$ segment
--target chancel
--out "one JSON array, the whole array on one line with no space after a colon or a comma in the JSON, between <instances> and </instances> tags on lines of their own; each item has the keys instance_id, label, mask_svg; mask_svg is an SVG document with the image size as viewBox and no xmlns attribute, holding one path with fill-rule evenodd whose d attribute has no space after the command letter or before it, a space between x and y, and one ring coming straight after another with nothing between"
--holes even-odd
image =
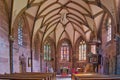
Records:
<instances>
[{"instance_id":1,"label":"chancel","mask_svg":"<svg viewBox=\"0 0 120 80\"><path fill-rule=\"evenodd\" d=\"M92 80L120 80L120 18L120 1L118 0L0 0L0 79L26 80L30 79L37 80Z\"/></svg>"}]
</instances>

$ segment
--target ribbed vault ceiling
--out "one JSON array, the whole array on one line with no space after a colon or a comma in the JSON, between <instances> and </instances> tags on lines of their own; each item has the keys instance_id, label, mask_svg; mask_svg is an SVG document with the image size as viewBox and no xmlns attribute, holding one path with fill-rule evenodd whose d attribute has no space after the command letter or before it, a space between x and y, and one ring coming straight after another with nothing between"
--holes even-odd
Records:
<instances>
[{"instance_id":1,"label":"ribbed vault ceiling","mask_svg":"<svg viewBox=\"0 0 120 80\"><path fill-rule=\"evenodd\" d=\"M14 27L15 21L23 14L25 15L29 26L33 42L37 32L39 35L40 40L41 44L43 42L49 37L52 39L53 39L57 47L58 42L63 39L66 38L70 40L72 45L74 45L79 37L83 37L83 39L89 42L90 40L91 35L93 35L95 39L96 37L97 39L97 35L100 28L100 24L103 19L103 18L109 11L109 14L111 14L115 22L116 18L115 13L116 8L116 4L114 4L118 1L116 0L14 0L13 4L12 25L13 29ZM109 3L107 2L109 1Z\"/></svg>"}]
</instances>

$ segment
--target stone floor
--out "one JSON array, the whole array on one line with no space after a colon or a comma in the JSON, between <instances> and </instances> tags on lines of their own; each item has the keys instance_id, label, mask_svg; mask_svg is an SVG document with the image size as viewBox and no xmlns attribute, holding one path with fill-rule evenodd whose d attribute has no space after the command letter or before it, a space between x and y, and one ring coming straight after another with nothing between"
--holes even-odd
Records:
<instances>
[{"instance_id":1,"label":"stone floor","mask_svg":"<svg viewBox=\"0 0 120 80\"><path fill-rule=\"evenodd\" d=\"M71 75L70 74L68 75L64 75L66 76L60 75L56 75L56 77L57 79L55 80L71 80Z\"/></svg>"},{"instance_id":2,"label":"stone floor","mask_svg":"<svg viewBox=\"0 0 120 80\"><path fill-rule=\"evenodd\" d=\"M71 78L58 78L55 80L71 80Z\"/></svg>"}]
</instances>

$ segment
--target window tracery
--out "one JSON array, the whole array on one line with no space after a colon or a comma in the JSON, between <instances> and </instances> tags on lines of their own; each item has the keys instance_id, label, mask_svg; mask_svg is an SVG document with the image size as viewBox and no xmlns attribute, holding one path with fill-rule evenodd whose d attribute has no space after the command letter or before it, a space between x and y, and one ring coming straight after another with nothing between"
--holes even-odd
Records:
<instances>
[{"instance_id":1,"label":"window tracery","mask_svg":"<svg viewBox=\"0 0 120 80\"><path fill-rule=\"evenodd\" d=\"M69 48L70 50L68 43L64 42L66 43L62 43L61 50L61 61L69 61L69 52L70 54Z\"/></svg>"},{"instance_id":2,"label":"window tracery","mask_svg":"<svg viewBox=\"0 0 120 80\"><path fill-rule=\"evenodd\" d=\"M86 45L85 41L82 40L79 44L79 61L87 60L86 59Z\"/></svg>"},{"instance_id":3,"label":"window tracery","mask_svg":"<svg viewBox=\"0 0 120 80\"><path fill-rule=\"evenodd\" d=\"M18 45L21 46L23 45L23 23L22 19L20 19L18 25Z\"/></svg>"},{"instance_id":4,"label":"window tracery","mask_svg":"<svg viewBox=\"0 0 120 80\"><path fill-rule=\"evenodd\" d=\"M44 60L50 61L51 59L51 47L49 43L46 43L44 46Z\"/></svg>"}]
</instances>

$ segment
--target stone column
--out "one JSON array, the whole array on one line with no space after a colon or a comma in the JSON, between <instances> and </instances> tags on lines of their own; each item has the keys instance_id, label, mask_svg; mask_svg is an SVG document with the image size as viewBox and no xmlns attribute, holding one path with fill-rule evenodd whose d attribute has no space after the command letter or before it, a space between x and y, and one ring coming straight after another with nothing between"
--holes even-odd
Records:
<instances>
[{"instance_id":1,"label":"stone column","mask_svg":"<svg viewBox=\"0 0 120 80\"><path fill-rule=\"evenodd\" d=\"M13 0L10 1L11 7L11 9L9 13L9 55L10 59L9 57L10 63L9 61L10 65L10 73L13 73L13 44L14 38L12 34L12 18L13 4Z\"/></svg>"},{"instance_id":2,"label":"stone column","mask_svg":"<svg viewBox=\"0 0 120 80\"><path fill-rule=\"evenodd\" d=\"M10 56L9 54L10 58L10 73L13 73L13 44L14 40L13 36L10 36L9 39L9 46L10 50L9 48Z\"/></svg>"}]
</instances>

